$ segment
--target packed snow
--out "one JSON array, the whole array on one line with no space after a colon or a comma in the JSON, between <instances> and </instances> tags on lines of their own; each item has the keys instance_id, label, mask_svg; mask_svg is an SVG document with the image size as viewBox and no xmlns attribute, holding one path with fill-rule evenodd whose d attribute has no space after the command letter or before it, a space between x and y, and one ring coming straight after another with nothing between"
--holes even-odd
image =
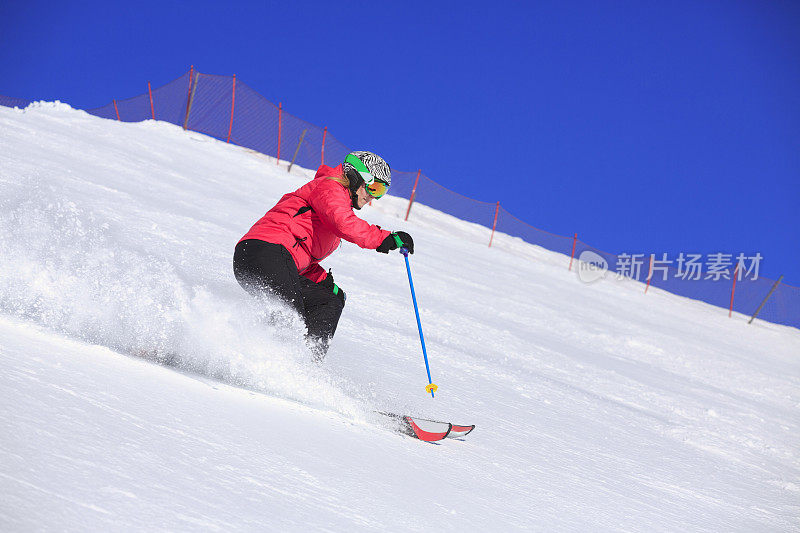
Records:
<instances>
[{"instance_id":1,"label":"packed snow","mask_svg":"<svg viewBox=\"0 0 800 533\"><path fill-rule=\"evenodd\" d=\"M410 259L436 394L430 398L403 258L396 252L387 256L346 243L324 262L349 297L327 360L315 365L302 341L303 327L279 302L255 302L234 282L231 264L234 244L283 195L311 178L315 169L287 169L284 162L165 123L150 121L132 124L100 119L60 103L34 103L25 110L0 108L0 530L118 531L123 530L294 531L800 531L800 330L727 315L727 311L628 281L580 282L566 257L500 234L488 248L490 230L417 204L405 223L406 200L386 196L358 214L387 229L408 231L417 251ZM429 444L398 434L374 411L379 409L478 426L468 437Z\"/></svg>"}]
</instances>

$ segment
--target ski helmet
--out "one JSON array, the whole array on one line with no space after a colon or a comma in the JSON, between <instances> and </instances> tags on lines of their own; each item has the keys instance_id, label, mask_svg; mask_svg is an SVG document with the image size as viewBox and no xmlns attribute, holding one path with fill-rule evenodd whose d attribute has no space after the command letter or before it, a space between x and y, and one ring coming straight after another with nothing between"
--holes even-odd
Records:
<instances>
[{"instance_id":1,"label":"ski helmet","mask_svg":"<svg viewBox=\"0 0 800 533\"><path fill-rule=\"evenodd\" d=\"M345 174L348 178L350 185L351 195L355 195L362 183L366 186L369 194L375 198L380 198L388 189L391 183L391 171L389 166L380 156L368 151L354 151L347 155L343 164L343 169Z\"/></svg>"}]
</instances>

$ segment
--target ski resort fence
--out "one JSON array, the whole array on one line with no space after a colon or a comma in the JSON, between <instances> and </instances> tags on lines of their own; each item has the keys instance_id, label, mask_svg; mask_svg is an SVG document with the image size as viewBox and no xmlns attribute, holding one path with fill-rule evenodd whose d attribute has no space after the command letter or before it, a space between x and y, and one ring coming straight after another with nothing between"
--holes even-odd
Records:
<instances>
[{"instance_id":1,"label":"ski resort fence","mask_svg":"<svg viewBox=\"0 0 800 533\"><path fill-rule=\"evenodd\" d=\"M113 100L105 106L85 111L98 117L127 122L136 122L150 119L164 121L275 157L277 161L313 169L324 163L334 167L342 162L350 150L324 127L314 125L284 111L280 102L276 105L233 76L210 75L192 70L161 87L152 87L148 81L146 93L123 100ZM601 251L579 240L576 234L571 237L553 234L536 228L509 213L500 204L472 199L442 186L419 171L401 171L393 169L391 195L409 200L406 219L412 214L414 203L420 203L467 221L486 227L488 245L493 246L496 231L565 255L565 268L586 269L588 256L592 263L601 262L608 273L620 270L622 262L630 259ZM800 288L761 277L755 279L743 277L736 266L715 277L703 275L698 279L688 279L673 267L660 267L656 276L653 268L655 256L645 256L645 268L626 270L625 276L643 283L645 293L651 286L730 310L752 317L758 310L758 317L771 322L800 328ZM31 101L0 96L0 105L11 107L26 107Z\"/></svg>"}]
</instances>

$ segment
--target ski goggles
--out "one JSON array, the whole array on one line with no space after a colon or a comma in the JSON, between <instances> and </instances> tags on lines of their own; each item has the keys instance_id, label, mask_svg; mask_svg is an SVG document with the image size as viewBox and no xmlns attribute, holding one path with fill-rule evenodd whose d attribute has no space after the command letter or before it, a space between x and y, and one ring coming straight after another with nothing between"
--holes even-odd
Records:
<instances>
[{"instance_id":1,"label":"ski goggles","mask_svg":"<svg viewBox=\"0 0 800 533\"><path fill-rule=\"evenodd\" d=\"M366 189L369 195L376 199L381 198L388 190L389 186L384 182L378 179L374 179L372 183L366 186Z\"/></svg>"},{"instance_id":2,"label":"ski goggles","mask_svg":"<svg viewBox=\"0 0 800 533\"><path fill-rule=\"evenodd\" d=\"M366 189L369 195L376 199L381 198L388 191L389 185L369 172L367 167L359 158L352 154L350 154L346 157L345 162L351 165L364 181Z\"/></svg>"}]
</instances>

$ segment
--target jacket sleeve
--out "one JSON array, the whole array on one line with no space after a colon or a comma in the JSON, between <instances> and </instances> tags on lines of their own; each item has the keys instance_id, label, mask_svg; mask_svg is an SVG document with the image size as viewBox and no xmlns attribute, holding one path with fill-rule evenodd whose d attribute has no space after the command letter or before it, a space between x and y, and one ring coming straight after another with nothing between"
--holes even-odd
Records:
<instances>
[{"instance_id":1,"label":"jacket sleeve","mask_svg":"<svg viewBox=\"0 0 800 533\"><path fill-rule=\"evenodd\" d=\"M349 193L342 185L333 180L323 179L309 198L309 203L316 213L325 224L329 226L336 235L363 248L376 249L390 233L376 225L372 225L356 216L353 210Z\"/></svg>"},{"instance_id":2,"label":"jacket sleeve","mask_svg":"<svg viewBox=\"0 0 800 533\"><path fill-rule=\"evenodd\" d=\"M306 270L302 272L302 276L303 276L316 283L319 283L327 277L327 273L324 269L319 263L312 263Z\"/></svg>"}]
</instances>

